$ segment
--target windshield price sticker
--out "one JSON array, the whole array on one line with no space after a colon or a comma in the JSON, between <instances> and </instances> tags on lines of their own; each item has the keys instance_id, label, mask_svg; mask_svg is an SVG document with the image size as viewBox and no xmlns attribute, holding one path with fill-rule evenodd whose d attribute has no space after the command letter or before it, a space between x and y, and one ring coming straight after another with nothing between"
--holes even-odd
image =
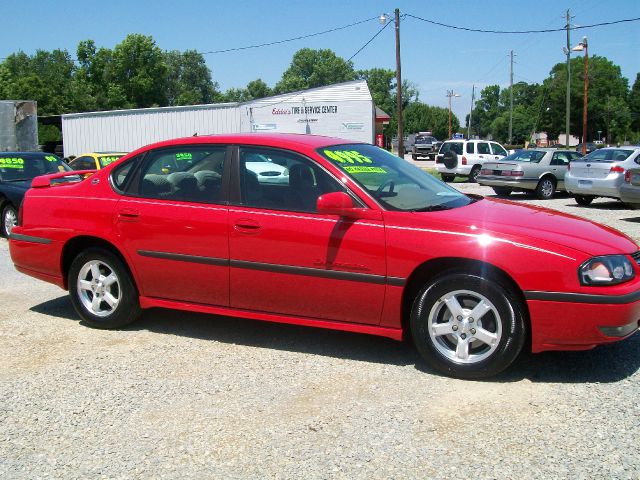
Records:
<instances>
[{"instance_id":1,"label":"windshield price sticker","mask_svg":"<svg viewBox=\"0 0 640 480\"><path fill-rule=\"evenodd\" d=\"M343 169L348 173L373 173L386 174L388 173L385 169L381 167L361 166L344 166Z\"/></svg>"},{"instance_id":2,"label":"windshield price sticker","mask_svg":"<svg viewBox=\"0 0 640 480\"><path fill-rule=\"evenodd\" d=\"M324 150L324 154L329 158L339 163L343 164L348 163L352 164L357 163L372 163L372 160L368 157L354 150L334 150L336 151L328 150Z\"/></svg>"},{"instance_id":3,"label":"windshield price sticker","mask_svg":"<svg viewBox=\"0 0 640 480\"><path fill-rule=\"evenodd\" d=\"M186 153L176 153L176 160L192 160L193 156L192 153L188 153L188 152Z\"/></svg>"},{"instance_id":4,"label":"windshield price sticker","mask_svg":"<svg viewBox=\"0 0 640 480\"><path fill-rule=\"evenodd\" d=\"M24 169L24 159L16 157L6 157L4 158L0 158L0 168Z\"/></svg>"},{"instance_id":5,"label":"windshield price sticker","mask_svg":"<svg viewBox=\"0 0 640 480\"><path fill-rule=\"evenodd\" d=\"M50 162L57 162L58 160L58 158L54 156L45 156L45 159Z\"/></svg>"},{"instance_id":6,"label":"windshield price sticker","mask_svg":"<svg viewBox=\"0 0 640 480\"><path fill-rule=\"evenodd\" d=\"M101 157L100 159L101 161L105 166L110 164L122 157L113 156L109 156L111 157Z\"/></svg>"}]
</instances>

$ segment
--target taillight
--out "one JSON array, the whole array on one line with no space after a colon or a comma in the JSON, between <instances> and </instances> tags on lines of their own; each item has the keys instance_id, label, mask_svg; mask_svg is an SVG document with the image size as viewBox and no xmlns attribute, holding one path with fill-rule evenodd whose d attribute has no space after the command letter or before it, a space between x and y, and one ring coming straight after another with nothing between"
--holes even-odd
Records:
<instances>
[{"instance_id":1,"label":"taillight","mask_svg":"<svg viewBox=\"0 0 640 480\"><path fill-rule=\"evenodd\" d=\"M625 174L624 178L626 183L631 183L631 171L626 171Z\"/></svg>"},{"instance_id":2,"label":"taillight","mask_svg":"<svg viewBox=\"0 0 640 480\"><path fill-rule=\"evenodd\" d=\"M609 173L624 173L625 171L625 169L623 167L619 166L612 166Z\"/></svg>"},{"instance_id":3,"label":"taillight","mask_svg":"<svg viewBox=\"0 0 640 480\"><path fill-rule=\"evenodd\" d=\"M467 165L467 160L465 156L462 156L462 165Z\"/></svg>"},{"instance_id":4,"label":"taillight","mask_svg":"<svg viewBox=\"0 0 640 480\"><path fill-rule=\"evenodd\" d=\"M511 176L523 176L524 172L522 171L510 171L509 174Z\"/></svg>"},{"instance_id":5,"label":"taillight","mask_svg":"<svg viewBox=\"0 0 640 480\"><path fill-rule=\"evenodd\" d=\"M492 171L488 169L482 169L480 172L481 175L491 175Z\"/></svg>"},{"instance_id":6,"label":"taillight","mask_svg":"<svg viewBox=\"0 0 640 480\"><path fill-rule=\"evenodd\" d=\"M23 201L19 207L17 221L17 225L21 226L22 225L23 217Z\"/></svg>"}]
</instances>

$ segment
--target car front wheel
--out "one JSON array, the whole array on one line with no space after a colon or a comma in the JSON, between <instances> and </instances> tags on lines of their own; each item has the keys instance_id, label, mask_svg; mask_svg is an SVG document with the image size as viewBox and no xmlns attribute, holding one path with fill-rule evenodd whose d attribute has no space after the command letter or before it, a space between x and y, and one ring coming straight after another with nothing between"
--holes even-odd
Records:
<instances>
[{"instance_id":1,"label":"car front wheel","mask_svg":"<svg viewBox=\"0 0 640 480\"><path fill-rule=\"evenodd\" d=\"M455 177L455 175L447 174L441 174L441 177L444 182L449 183L454 181Z\"/></svg>"},{"instance_id":2,"label":"car front wheel","mask_svg":"<svg viewBox=\"0 0 640 480\"><path fill-rule=\"evenodd\" d=\"M10 234L13 227L17 225L17 211L13 205L7 204L2 211L2 235L8 238Z\"/></svg>"},{"instance_id":3,"label":"car front wheel","mask_svg":"<svg viewBox=\"0 0 640 480\"><path fill-rule=\"evenodd\" d=\"M141 312L137 290L123 262L111 252L98 248L90 248L80 253L72 262L68 276L69 291L73 306L82 319L91 327L104 329L117 328L124 326L136 320Z\"/></svg>"},{"instance_id":4,"label":"car front wheel","mask_svg":"<svg viewBox=\"0 0 640 480\"><path fill-rule=\"evenodd\" d=\"M454 273L438 278L423 288L416 298L411 311L410 325L416 347L426 361L436 370L450 376L467 379L478 379L492 376L507 368L516 358L522 349L526 335L526 327L522 307L511 291L490 279L470 274Z\"/></svg>"}]
</instances>

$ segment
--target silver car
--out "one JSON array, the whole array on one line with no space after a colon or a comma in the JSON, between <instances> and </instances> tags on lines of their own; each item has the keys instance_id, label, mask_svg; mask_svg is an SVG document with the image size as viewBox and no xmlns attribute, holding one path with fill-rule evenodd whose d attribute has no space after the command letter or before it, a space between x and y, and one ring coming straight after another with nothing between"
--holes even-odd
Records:
<instances>
[{"instance_id":1,"label":"silver car","mask_svg":"<svg viewBox=\"0 0 640 480\"><path fill-rule=\"evenodd\" d=\"M549 199L553 197L556 190L564 190L564 176L570 161L581 158L579 152L568 150L544 149L526 149L514 153L497 162L488 162L484 164L477 180L479 184L493 187L496 194L503 196L509 195L513 191L534 191L537 197L541 199Z\"/></svg>"},{"instance_id":2,"label":"silver car","mask_svg":"<svg viewBox=\"0 0 640 480\"><path fill-rule=\"evenodd\" d=\"M629 168L637 167L640 162L640 147L615 147L599 149L577 161L572 161L565 177L565 187L568 192L573 195L577 203L581 205L589 205L595 197L607 197L620 199L620 188L624 182L625 173Z\"/></svg>"}]
</instances>

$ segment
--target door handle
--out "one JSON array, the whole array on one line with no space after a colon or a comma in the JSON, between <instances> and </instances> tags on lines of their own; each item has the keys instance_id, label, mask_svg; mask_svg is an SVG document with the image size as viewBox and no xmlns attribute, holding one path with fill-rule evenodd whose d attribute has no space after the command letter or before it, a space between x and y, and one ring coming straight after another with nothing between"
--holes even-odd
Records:
<instances>
[{"instance_id":1,"label":"door handle","mask_svg":"<svg viewBox=\"0 0 640 480\"><path fill-rule=\"evenodd\" d=\"M237 232L245 234L257 234L261 229L261 225L254 220L248 219L239 219L234 223L234 228Z\"/></svg>"},{"instance_id":2,"label":"door handle","mask_svg":"<svg viewBox=\"0 0 640 480\"><path fill-rule=\"evenodd\" d=\"M140 215L139 211L136 210L131 208L124 208L118 212L118 218L120 221L129 222L133 222L137 221Z\"/></svg>"}]
</instances>

